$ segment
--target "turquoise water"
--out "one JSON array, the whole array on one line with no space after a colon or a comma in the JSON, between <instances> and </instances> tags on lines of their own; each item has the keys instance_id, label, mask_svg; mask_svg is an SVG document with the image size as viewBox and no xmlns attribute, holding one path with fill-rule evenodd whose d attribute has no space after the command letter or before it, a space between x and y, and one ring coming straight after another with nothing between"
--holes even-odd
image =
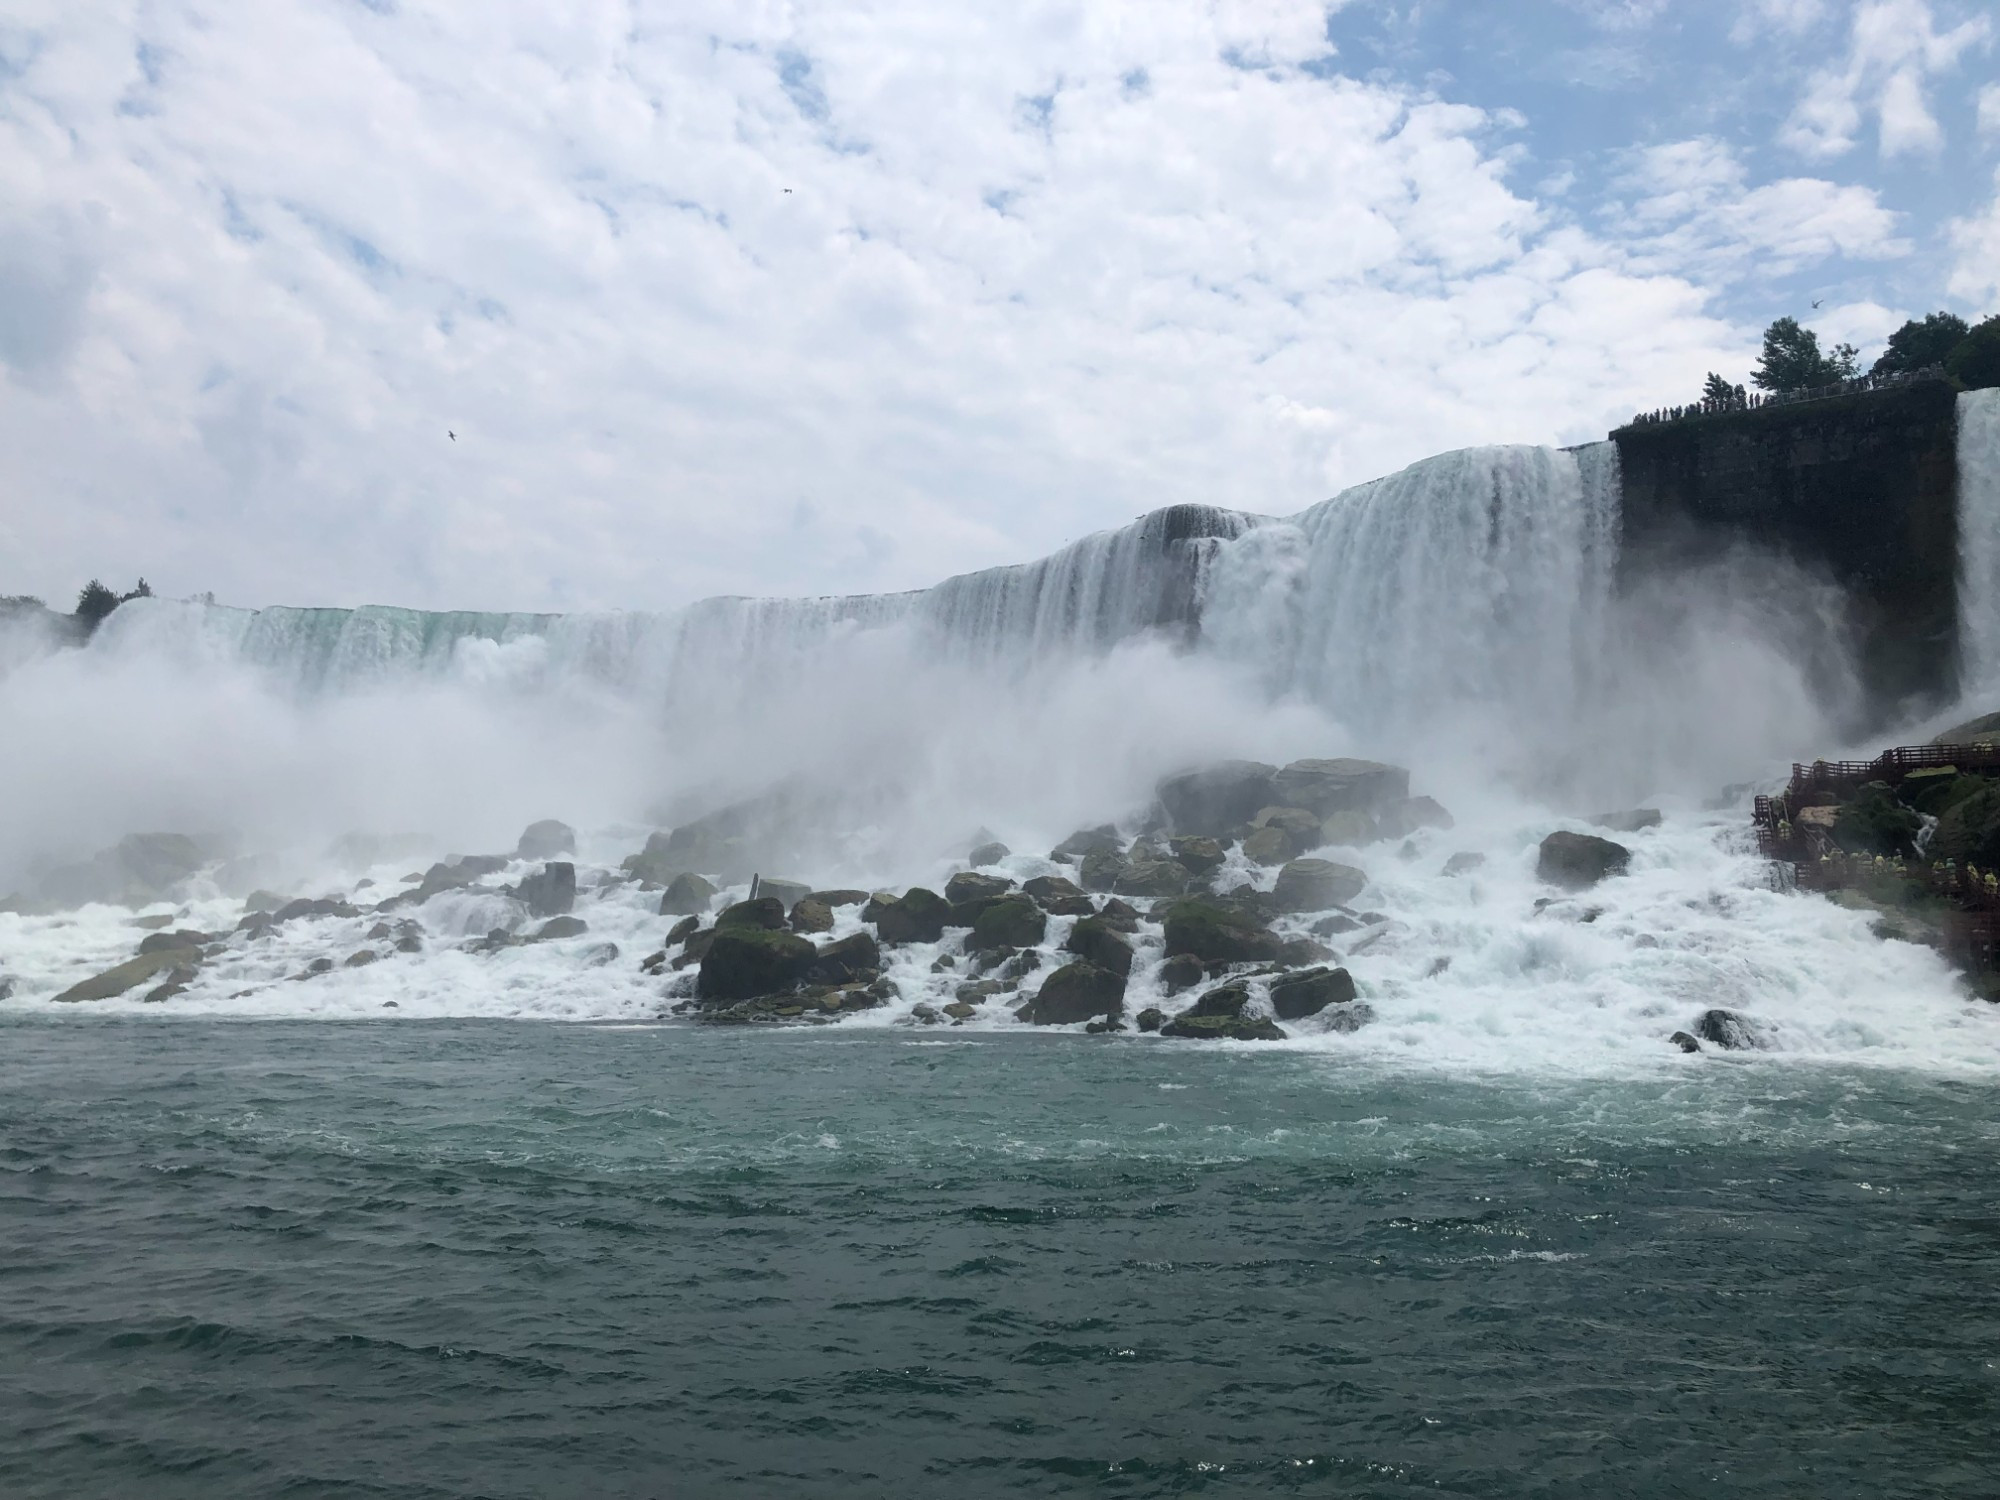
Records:
<instances>
[{"instance_id":1,"label":"turquoise water","mask_svg":"<svg viewBox=\"0 0 2000 1500\"><path fill-rule=\"evenodd\" d=\"M101 1019L0 1025L0 1492L12 1496L480 1496L925 1495L1966 1496L2000 1489L2000 1089L1992 1083L1720 1057L1643 1083L1387 1072L1330 1055L1142 1046L1070 1036L761 1033L474 1022L338 1023Z\"/></svg>"}]
</instances>

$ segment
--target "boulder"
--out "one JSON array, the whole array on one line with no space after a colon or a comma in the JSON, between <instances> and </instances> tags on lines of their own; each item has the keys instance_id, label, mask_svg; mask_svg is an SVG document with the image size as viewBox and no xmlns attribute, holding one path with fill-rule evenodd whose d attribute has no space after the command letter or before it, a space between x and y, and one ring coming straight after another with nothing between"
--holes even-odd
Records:
<instances>
[{"instance_id":1,"label":"boulder","mask_svg":"<svg viewBox=\"0 0 2000 1500\"><path fill-rule=\"evenodd\" d=\"M1482 868L1487 862L1487 856L1483 853L1472 851L1460 851L1449 857L1442 870L1442 874L1448 877L1460 876Z\"/></svg>"},{"instance_id":2,"label":"boulder","mask_svg":"<svg viewBox=\"0 0 2000 1500\"><path fill-rule=\"evenodd\" d=\"M62 909L97 901L139 907L168 898L206 862L203 852L193 839L180 833L129 834L111 849L102 851L86 862L52 869L39 881L39 895L45 903Z\"/></svg>"},{"instance_id":3,"label":"boulder","mask_svg":"<svg viewBox=\"0 0 2000 1500\"><path fill-rule=\"evenodd\" d=\"M260 913L274 913L287 903L288 898L271 891L259 889L253 891L245 898L244 907L245 914Z\"/></svg>"},{"instance_id":4,"label":"boulder","mask_svg":"<svg viewBox=\"0 0 2000 1500\"><path fill-rule=\"evenodd\" d=\"M1204 992L1191 1007L1181 1012L1179 1018L1240 1017L1251 999L1247 981L1235 980Z\"/></svg>"},{"instance_id":5,"label":"boulder","mask_svg":"<svg viewBox=\"0 0 2000 1500\"><path fill-rule=\"evenodd\" d=\"M1394 839L1405 838L1422 829L1451 830L1455 825L1454 817L1439 803L1428 795L1402 799L1385 807L1378 814L1378 830L1383 838Z\"/></svg>"},{"instance_id":6,"label":"boulder","mask_svg":"<svg viewBox=\"0 0 2000 1500\"><path fill-rule=\"evenodd\" d=\"M1294 850L1293 840L1281 828L1265 827L1256 829L1243 839L1241 846L1244 856L1256 865L1267 866L1280 864L1292 857Z\"/></svg>"},{"instance_id":7,"label":"boulder","mask_svg":"<svg viewBox=\"0 0 2000 1500\"><path fill-rule=\"evenodd\" d=\"M189 966L194 956L188 949L170 948L135 957L70 987L54 997L57 1002L82 1002L115 998L164 973Z\"/></svg>"},{"instance_id":8,"label":"boulder","mask_svg":"<svg viewBox=\"0 0 2000 1500\"><path fill-rule=\"evenodd\" d=\"M1006 844L996 841L979 844L968 854L968 862L975 867L983 867L996 865L1010 856L1011 851Z\"/></svg>"},{"instance_id":9,"label":"boulder","mask_svg":"<svg viewBox=\"0 0 2000 1500\"><path fill-rule=\"evenodd\" d=\"M839 985L871 982L878 976L881 965L880 947L874 935L864 931L818 947L810 974L816 983Z\"/></svg>"},{"instance_id":10,"label":"boulder","mask_svg":"<svg viewBox=\"0 0 2000 1500\"><path fill-rule=\"evenodd\" d=\"M1197 835L1181 835L1171 839L1168 846L1173 856L1189 873L1199 877L1210 875L1225 862L1226 853L1222 844L1215 838Z\"/></svg>"},{"instance_id":11,"label":"boulder","mask_svg":"<svg viewBox=\"0 0 2000 1500\"><path fill-rule=\"evenodd\" d=\"M966 941L967 950L973 952L987 951L1004 947L1030 947L1040 943L1046 933L1047 915L1026 895L1013 895L996 900L980 914Z\"/></svg>"},{"instance_id":12,"label":"boulder","mask_svg":"<svg viewBox=\"0 0 2000 1500\"><path fill-rule=\"evenodd\" d=\"M1269 962L1280 956L1282 940L1249 917L1211 902L1183 899L1170 905L1163 915L1166 954L1170 957L1183 954L1191 955L1205 964L1224 964L1240 962Z\"/></svg>"},{"instance_id":13,"label":"boulder","mask_svg":"<svg viewBox=\"0 0 2000 1500\"><path fill-rule=\"evenodd\" d=\"M665 941L670 945L683 943L700 929L700 918L690 915L677 922L669 931Z\"/></svg>"},{"instance_id":14,"label":"boulder","mask_svg":"<svg viewBox=\"0 0 2000 1500\"><path fill-rule=\"evenodd\" d=\"M1629 867L1630 851L1617 843L1590 835L1559 830L1545 838L1540 846L1537 874L1545 882L1570 890L1585 889L1608 877L1625 873Z\"/></svg>"},{"instance_id":15,"label":"boulder","mask_svg":"<svg viewBox=\"0 0 2000 1500\"><path fill-rule=\"evenodd\" d=\"M1272 981L1269 992L1273 1011L1280 1020L1295 1020L1319 1014L1330 1006L1343 1005L1356 999L1356 986L1345 968L1315 968Z\"/></svg>"},{"instance_id":16,"label":"boulder","mask_svg":"<svg viewBox=\"0 0 2000 1500\"><path fill-rule=\"evenodd\" d=\"M1176 833L1221 838L1249 821L1260 808L1272 802L1271 789L1276 768L1260 762L1229 761L1167 777L1156 785L1156 794Z\"/></svg>"},{"instance_id":17,"label":"boulder","mask_svg":"<svg viewBox=\"0 0 2000 1500\"><path fill-rule=\"evenodd\" d=\"M545 923L532 934L532 941L549 941L569 938L581 935L588 931L588 924L583 919L570 915L558 915Z\"/></svg>"},{"instance_id":18,"label":"boulder","mask_svg":"<svg viewBox=\"0 0 2000 1500\"><path fill-rule=\"evenodd\" d=\"M834 924L833 909L823 901L810 896L796 903L790 910L789 924L792 930L803 934L830 932Z\"/></svg>"},{"instance_id":19,"label":"boulder","mask_svg":"<svg viewBox=\"0 0 2000 1500\"><path fill-rule=\"evenodd\" d=\"M1308 930L1319 937L1332 937L1359 930L1366 924L1344 911L1337 911L1311 924Z\"/></svg>"},{"instance_id":20,"label":"boulder","mask_svg":"<svg viewBox=\"0 0 2000 1500\"><path fill-rule=\"evenodd\" d=\"M1100 918L1091 917L1080 920L1073 927L1064 944L1065 950L1094 965L1124 977L1129 976L1133 961L1133 948L1126 938L1111 928Z\"/></svg>"},{"instance_id":21,"label":"boulder","mask_svg":"<svg viewBox=\"0 0 2000 1500\"><path fill-rule=\"evenodd\" d=\"M851 889L834 889L813 892L810 899L817 900L834 909L850 906L865 905L870 899L870 892Z\"/></svg>"},{"instance_id":22,"label":"boulder","mask_svg":"<svg viewBox=\"0 0 2000 1500\"><path fill-rule=\"evenodd\" d=\"M1181 863L1158 846L1142 840L1129 852L1124 869L1118 874L1111 889L1119 895L1150 899L1178 896L1186 891L1190 879L1188 871Z\"/></svg>"},{"instance_id":23,"label":"boulder","mask_svg":"<svg viewBox=\"0 0 2000 1500\"><path fill-rule=\"evenodd\" d=\"M1619 833L1632 834L1660 826L1663 820L1661 810L1652 808L1641 808L1618 812L1602 813L1592 816L1590 820L1594 825Z\"/></svg>"},{"instance_id":24,"label":"boulder","mask_svg":"<svg viewBox=\"0 0 2000 1500\"><path fill-rule=\"evenodd\" d=\"M1350 758L1298 760L1277 771L1272 778L1273 802L1309 810L1322 819L1337 811L1375 813L1409 798L1409 771L1382 763Z\"/></svg>"},{"instance_id":25,"label":"boulder","mask_svg":"<svg viewBox=\"0 0 2000 1500\"><path fill-rule=\"evenodd\" d=\"M1122 852L1115 850L1099 850L1081 857L1080 882L1086 891L1105 893L1113 891L1127 870L1127 862Z\"/></svg>"},{"instance_id":26,"label":"boulder","mask_svg":"<svg viewBox=\"0 0 2000 1500\"><path fill-rule=\"evenodd\" d=\"M177 950L198 950L211 939L208 934L194 930L182 929L169 932L158 932L151 934L141 941L138 951L142 956Z\"/></svg>"},{"instance_id":27,"label":"boulder","mask_svg":"<svg viewBox=\"0 0 2000 1500\"><path fill-rule=\"evenodd\" d=\"M661 899L659 909L660 915L685 916L706 913L719 891L714 884L699 874L684 872L673 877Z\"/></svg>"},{"instance_id":28,"label":"boulder","mask_svg":"<svg viewBox=\"0 0 2000 1500\"><path fill-rule=\"evenodd\" d=\"M1915 839L1923 825L1921 817L1899 801L1886 783L1874 782L1862 787L1838 809L1832 828L1833 839L1846 853L1891 856L1898 855L1915 856Z\"/></svg>"},{"instance_id":29,"label":"boulder","mask_svg":"<svg viewBox=\"0 0 2000 1500\"><path fill-rule=\"evenodd\" d=\"M1329 815L1319 824L1318 841L1323 845L1358 848L1376 842L1382 835L1373 816L1360 810L1342 810Z\"/></svg>"},{"instance_id":30,"label":"boulder","mask_svg":"<svg viewBox=\"0 0 2000 1500\"><path fill-rule=\"evenodd\" d=\"M1114 825L1102 825L1094 829L1078 830L1055 847L1048 856L1053 863L1077 863L1093 853L1118 853L1124 845Z\"/></svg>"},{"instance_id":31,"label":"boulder","mask_svg":"<svg viewBox=\"0 0 2000 1500\"><path fill-rule=\"evenodd\" d=\"M1761 1050L1771 1046L1770 1030L1766 1023L1730 1010L1717 1008L1704 1012L1695 1024L1694 1033L1701 1040L1709 1042L1724 1050Z\"/></svg>"},{"instance_id":32,"label":"boulder","mask_svg":"<svg viewBox=\"0 0 2000 1500\"><path fill-rule=\"evenodd\" d=\"M1360 894L1367 884L1367 874L1353 867L1321 859L1295 859L1286 864L1279 873L1272 895L1278 908L1287 912L1317 912L1344 906Z\"/></svg>"},{"instance_id":33,"label":"boulder","mask_svg":"<svg viewBox=\"0 0 2000 1500\"><path fill-rule=\"evenodd\" d=\"M1311 937L1295 937L1284 940L1276 963L1284 967L1302 968L1333 960L1337 955L1330 949Z\"/></svg>"},{"instance_id":34,"label":"boulder","mask_svg":"<svg viewBox=\"0 0 2000 1500\"><path fill-rule=\"evenodd\" d=\"M576 894L575 864L565 861L546 863L539 873L524 879L511 893L526 906L532 916L551 917L569 912L573 907Z\"/></svg>"},{"instance_id":35,"label":"boulder","mask_svg":"<svg viewBox=\"0 0 2000 1500\"><path fill-rule=\"evenodd\" d=\"M1119 933L1130 934L1136 933L1140 922L1140 914L1135 908L1121 899L1114 897L1105 902L1095 914L1106 926Z\"/></svg>"},{"instance_id":36,"label":"boulder","mask_svg":"<svg viewBox=\"0 0 2000 1500\"><path fill-rule=\"evenodd\" d=\"M1164 1013L1156 1007L1148 1007L1138 1013L1135 1019L1138 1030L1142 1033L1158 1033L1165 1019Z\"/></svg>"},{"instance_id":37,"label":"boulder","mask_svg":"<svg viewBox=\"0 0 2000 1500\"><path fill-rule=\"evenodd\" d=\"M1231 1016L1196 1016L1182 1015L1160 1027L1160 1036L1172 1038L1200 1040L1279 1041L1287 1039L1287 1034L1268 1018Z\"/></svg>"},{"instance_id":38,"label":"boulder","mask_svg":"<svg viewBox=\"0 0 2000 1500\"><path fill-rule=\"evenodd\" d=\"M751 894L753 898L770 898L778 900L787 911L800 900L810 895L812 888L805 883L760 876L753 876Z\"/></svg>"},{"instance_id":39,"label":"boulder","mask_svg":"<svg viewBox=\"0 0 2000 1500\"><path fill-rule=\"evenodd\" d=\"M1048 914L1064 916L1087 916L1095 912L1095 907L1079 886L1060 876L1034 877L1024 884L1023 891L1038 903Z\"/></svg>"},{"instance_id":40,"label":"boulder","mask_svg":"<svg viewBox=\"0 0 2000 1500\"><path fill-rule=\"evenodd\" d=\"M282 924L297 920L323 917L352 918L359 915L358 910L342 900L328 898L316 899L301 898L290 901L269 916L272 924Z\"/></svg>"},{"instance_id":41,"label":"boulder","mask_svg":"<svg viewBox=\"0 0 2000 1500\"><path fill-rule=\"evenodd\" d=\"M710 928L693 933L684 940L681 953L672 962L672 968L679 970L701 961L706 956L721 928ZM755 931L760 929L737 929Z\"/></svg>"},{"instance_id":42,"label":"boulder","mask_svg":"<svg viewBox=\"0 0 2000 1500\"><path fill-rule=\"evenodd\" d=\"M1077 1024L1104 1015L1116 1015L1122 1012L1126 978L1084 960L1061 967L1049 976L1025 1009L1025 1018L1039 1025Z\"/></svg>"},{"instance_id":43,"label":"boulder","mask_svg":"<svg viewBox=\"0 0 2000 1500\"><path fill-rule=\"evenodd\" d=\"M956 874L948 881L943 894L946 901L954 906L977 900L998 898L1013 889L1013 880L968 871Z\"/></svg>"},{"instance_id":44,"label":"boulder","mask_svg":"<svg viewBox=\"0 0 2000 1500\"><path fill-rule=\"evenodd\" d=\"M565 854L574 854L576 847L576 831L556 819L539 820L527 827L517 842L515 857L522 860L547 861Z\"/></svg>"},{"instance_id":45,"label":"boulder","mask_svg":"<svg viewBox=\"0 0 2000 1500\"><path fill-rule=\"evenodd\" d=\"M1171 996L1192 988L1202 983L1206 976L1205 966L1200 959L1191 954L1178 954L1164 960L1158 972L1158 977L1167 995Z\"/></svg>"},{"instance_id":46,"label":"boulder","mask_svg":"<svg viewBox=\"0 0 2000 1500\"><path fill-rule=\"evenodd\" d=\"M881 941L890 944L939 942L950 914L950 906L940 895L925 888L915 886L900 898L880 892L871 898L861 915L863 921L874 925Z\"/></svg>"},{"instance_id":47,"label":"boulder","mask_svg":"<svg viewBox=\"0 0 2000 1500\"><path fill-rule=\"evenodd\" d=\"M759 897L731 904L717 915L716 929L747 927L775 931L783 929L786 925L786 907L777 897Z\"/></svg>"},{"instance_id":48,"label":"boulder","mask_svg":"<svg viewBox=\"0 0 2000 1500\"><path fill-rule=\"evenodd\" d=\"M719 927L700 962L697 992L703 1000L741 1000L787 991L802 983L820 956L809 941L796 935L752 925Z\"/></svg>"},{"instance_id":49,"label":"boulder","mask_svg":"<svg viewBox=\"0 0 2000 1500\"><path fill-rule=\"evenodd\" d=\"M942 1007L942 1013L948 1017L952 1018L955 1023L960 1023L975 1016L977 1012L975 1005L962 1001L955 1001Z\"/></svg>"},{"instance_id":50,"label":"boulder","mask_svg":"<svg viewBox=\"0 0 2000 1500\"><path fill-rule=\"evenodd\" d=\"M1277 828L1285 833L1296 853L1318 846L1322 819L1317 814L1303 809L1277 805L1272 805L1259 810L1252 822L1255 829Z\"/></svg>"},{"instance_id":51,"label":"boulder","mask_svg":"<svg viewBox=\"0 0 2000 1500\"><path fill-rule=\"evenodd\" d=\"M1670 1044L1675 1046L1684 1053L1692 1054L1702 1052L1701 1044L1697 1038L1685 1031L1676 1031L1668 1039Z\"/></svg>"}]
</instances>

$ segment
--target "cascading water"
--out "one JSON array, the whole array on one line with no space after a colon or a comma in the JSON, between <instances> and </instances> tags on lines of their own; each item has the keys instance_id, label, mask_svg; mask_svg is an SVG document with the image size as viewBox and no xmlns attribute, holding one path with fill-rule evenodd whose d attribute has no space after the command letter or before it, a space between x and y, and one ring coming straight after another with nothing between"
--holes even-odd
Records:
<instances>
[{"instance_id":1,"label":"cascading water","mask_svg":"<svg viewBox=\"0 0 2000 1500\"><path fill-rule=\"evenodd\" d=\"M1959 593L1961 672L1967 696L2000 690L2000 388L1961 393L1958 399L1958 440L1960 588Z\"/></svg>"}]
</instances>

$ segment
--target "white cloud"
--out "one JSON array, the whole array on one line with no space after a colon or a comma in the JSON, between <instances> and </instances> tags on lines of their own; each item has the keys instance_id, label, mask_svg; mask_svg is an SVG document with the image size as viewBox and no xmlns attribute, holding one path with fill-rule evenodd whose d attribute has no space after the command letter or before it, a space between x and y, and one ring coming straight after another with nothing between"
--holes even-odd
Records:
<instances>
[{"instance_id":1,"label":"white cloud","mask_svg":"<svg viewBox=\"0 0 2000 1500\"><path fill-rule=\"evenodd\" d=\"M1954 70L1967 53L1985 48L1993 33L1989 19L1980 15L1940 32L1929 0L1864 0L1855 11L1846 58L1839 66L1817 71L1780 134L1781 142L1807 155L1827 159L1851 151L1869 113L1877 117L1880 154L1885 158L1938 148L1944 138L1927 97L1929 80Z\"/></svg>"},{"instance_id":2,"label":"white cloud","mask_svg":"<svg viewBox=\"0 0 2000 1500\"><path fill-rule=\"evenodd\" d=\"M1627 228L1637 265L1646 270L1696 274L1713 281L1748 275L1780 276L1835 257L1865 260L1891 259L1907 254L1911 246L1896 234L1896 218L1871 189L1813 178L1790 178L1751 187L1747 170L1731 147L1712 138L1698 138L1634 152L1621 184L1633 198L1615 212Z\"/></svg>"},{"instance_id":3,"label":"white cloud","mask_svg":"<svg viewBox=\"0 0 2000 1500\"><path fill-rule=\"evenodd\" d=\"M960 569L1021 558L1157 505L1198 499L1284 513L1437 449L1486 440L1578 440L1731 355L1737 340L1670 256L1634 265L1617 244L1557 225L1508 183L1507 119L1378 83L1312 76L1295 63L1325 54L1322 4L1115 0L994 8L693 0L661 11L610 0L483 0L379 10L326 0L273 0L216 18L185 0L80 7L44 0L0 105L0 220L48 243L61 226L96 222L72 322L39 337L36 380L0 376L0 440L9 452L0 554L36 572L0 584L60 593L96 573L255 603L379 599L472 606L661 605L715 592L787 593L916 586ZM1890 253L1889 222L1858 189L1706 187L1683 221L1718 221L1752 248L1789 234L1825 254Z\"/></svg>"},{"instance_id":4,"label":"white cloud","mask_svg":"<svg viewBox=\"0 0 2000 1500\"><path fill-rule=\"evenodd\" d=\"M1977 102L1978 130L1982 137L2000 136L2000 84L1989 84L1980 91Z\"/></svg>"},{"instance_id":5,"label":"white cloud","mask_svg":"<svg viewBox=\"0 0 2000 1500\"><path fill-rule=\"evenodd\" d=\"M1768 30L1797 36L1805 34L1825 20L1828 12L1828 0L1750 0L1741 8L1733 34L1735 41L1749 42Z\"/></svg>"},{"instance_id":6,"label":"white cloud","mask_svg":"<svg viewBox=\"0 0 2000 1500\"><path fill-rule=\"evenodd\" d=\"M1981 212L1956 221L1950 226L1949 235L1957 260L1948 284L1949 293L1983 312L1997 311L1993 304L2000 296L2000 173L1995 174L1993 199Z\"/></svg>"}]
</instances>

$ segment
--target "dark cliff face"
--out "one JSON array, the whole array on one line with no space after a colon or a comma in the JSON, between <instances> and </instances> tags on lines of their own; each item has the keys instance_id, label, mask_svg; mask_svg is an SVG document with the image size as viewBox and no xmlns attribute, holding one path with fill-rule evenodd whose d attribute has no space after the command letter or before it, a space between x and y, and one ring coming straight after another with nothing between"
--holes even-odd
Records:
<instances>
[{"instance_id":1,"label":"dark cliff face","mask_svg":"<svg viewBox=\"0 0 2000 1500\"><path fill-rule=\"evenodd\" d=\"M1846 601L1847 626L1867 703L1863 714L1876 722L1952 699L1958 686L1956 392L1942 381L1903 388L1616 431L1622 473L1624 529L1620 568L1627 584L1650 574L1676 571L1733 548L1765 549L1837 584Z\"/></svg>"}]
</instances>

